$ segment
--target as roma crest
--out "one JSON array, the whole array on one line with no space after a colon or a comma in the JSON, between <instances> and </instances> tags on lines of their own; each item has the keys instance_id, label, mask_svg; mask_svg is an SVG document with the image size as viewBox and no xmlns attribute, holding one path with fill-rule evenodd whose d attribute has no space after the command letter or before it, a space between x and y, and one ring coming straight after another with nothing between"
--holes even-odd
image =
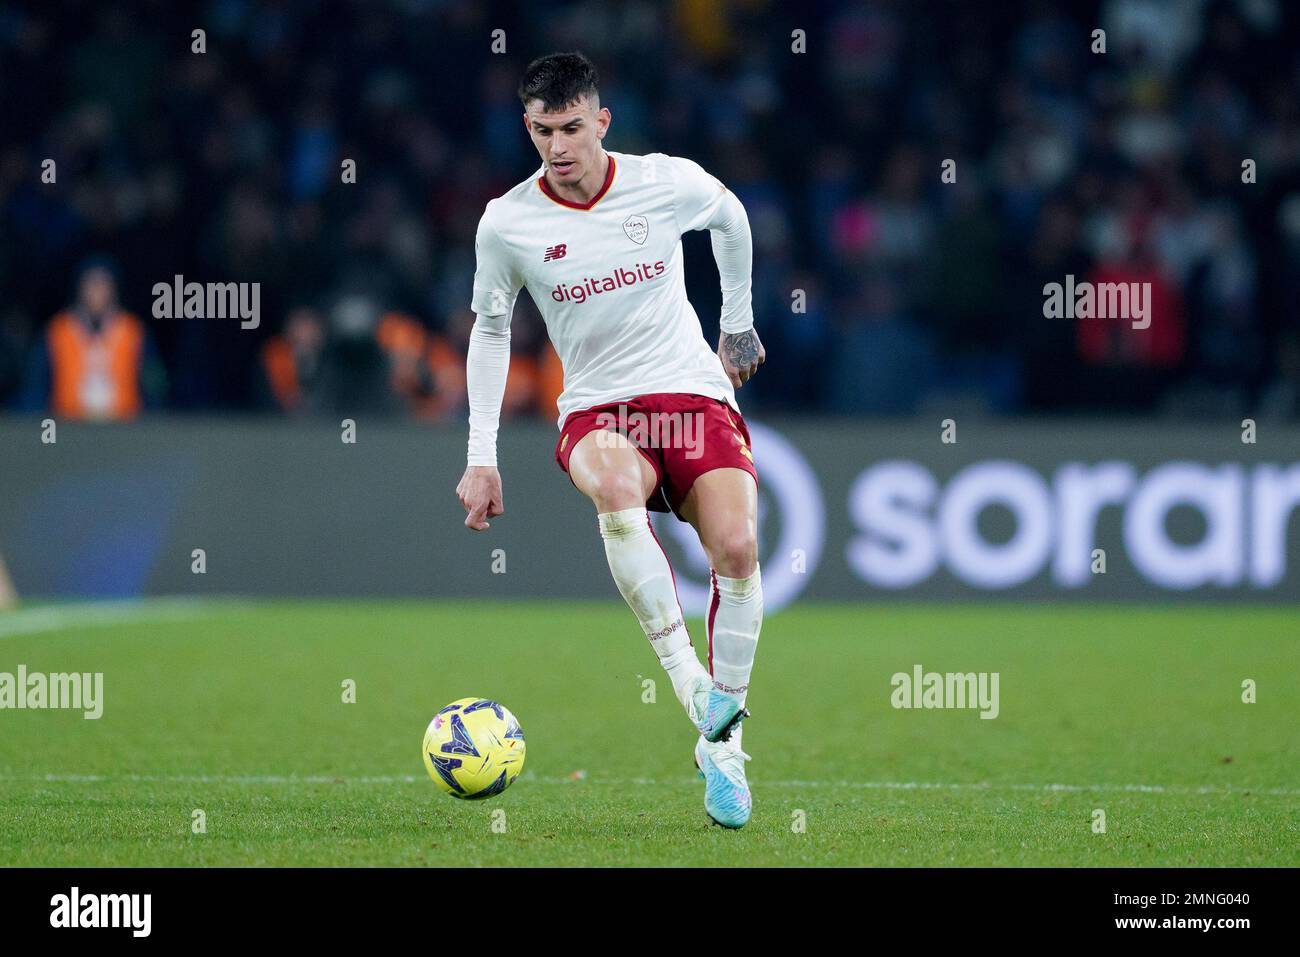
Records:
<instances>
[{"instance_id":1,"label":"as roma crest","mask_svg":"<svg viewBox=\"0 0 1300 957\"><path fill-rule=\"evenodd\" d=\"M643 215L632 215L627 218L623 224L623 228L628 238L639 245L644 244L648 235L648 221Z\"/></svg>"}]
</instances>

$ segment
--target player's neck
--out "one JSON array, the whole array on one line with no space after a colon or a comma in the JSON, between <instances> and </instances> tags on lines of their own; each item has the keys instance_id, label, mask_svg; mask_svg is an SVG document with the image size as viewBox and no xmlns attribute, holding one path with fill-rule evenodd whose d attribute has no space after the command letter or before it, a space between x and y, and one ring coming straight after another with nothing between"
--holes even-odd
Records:
<instances>
[{"instance_id":1,"label":"player's neck","mask_svg":"<svg viewBox=\"0 0 1300 957\"><path fill-rule=\"evenodd\" d=\"M545 173L548 187L557 196L572 203L585 204L590 203L603 186L608 175L610 156L601 148L599 160L595 167L587 172L578 182L568 185L558 185L549 177L549 170Z\"/></svg>"}]
</instances>

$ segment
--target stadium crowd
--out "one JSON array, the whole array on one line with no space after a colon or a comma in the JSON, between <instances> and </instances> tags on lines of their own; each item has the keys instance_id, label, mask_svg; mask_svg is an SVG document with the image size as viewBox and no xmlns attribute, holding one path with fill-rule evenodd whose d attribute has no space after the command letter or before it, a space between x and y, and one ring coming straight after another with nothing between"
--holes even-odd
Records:
<instances>
[{"instance_id":1,"label":"stadium crowd","mask_svg":"<svg viewBox=\"0 0 1300 957\"><path fill-rule=\"evenodd\" d=\"M426 421L462 421L475 227L485 204L540 165L523 131L514 87L527 60L555 49L583 49L602 69L602 101L614 114L607 149L689 155L717 175L744 201L755 236L754 316L770 360L741 394L747 410L889 415L967 406L995 412L1088 411L1300 417L1300 5L1276 0L1099 0L1095 2L777 2L700 0L490 4L465 0L396 0L392 3L213 0L186 8L161 0L106 0L91 6L0 3L0 408L125 419L150 406L174 410L385 411ZM506 415L552 418L562 373L526 294L515 313ZM151 288L178 275L205 282L260 282L262 323L247 331L234 321L154 319ZM1068 278L1151 283L1152 326L1044 316L1044 285ZM719 293L706 233L686 238L688 288L709 336L716 336ZM356 183L342 182L343 160L356 161ZM192 30L202 27L207 50L192 52ZM55 182L43 182L44 160L54 159Z\"/></svg>"}]
</instances>

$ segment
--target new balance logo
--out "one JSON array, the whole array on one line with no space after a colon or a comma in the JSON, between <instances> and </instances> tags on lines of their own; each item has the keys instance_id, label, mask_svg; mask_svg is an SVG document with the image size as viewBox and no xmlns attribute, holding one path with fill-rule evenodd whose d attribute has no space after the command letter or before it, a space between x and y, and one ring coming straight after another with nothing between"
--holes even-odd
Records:
<instances>
[{"instance_id":1,"label":"new balance logo","mask_svg":"<svg viewBox=\"0 0 1300 957\"><path fill-rule=\"evenodd\" d=\"M565 257L567 250L566 244L562 243L552 247L548 247L545 251L543 262L547 262Z\"/></svg>"}]
</instances>

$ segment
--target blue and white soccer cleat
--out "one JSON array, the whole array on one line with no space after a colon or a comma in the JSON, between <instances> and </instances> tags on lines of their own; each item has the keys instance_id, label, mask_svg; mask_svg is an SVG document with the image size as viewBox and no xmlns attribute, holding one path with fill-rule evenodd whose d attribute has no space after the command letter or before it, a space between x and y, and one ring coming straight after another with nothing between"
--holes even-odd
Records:
<instances>
[{"instance_id":1,"label":"blue and white soccer cleat","mask_svg":"<svg viewBox=\"0 0 1300 957\"><path fill-rule=\"evenodd\" d=\"M749 715L740 697L718 690L707 676L701 676L691 690L688 708L689 716L703 737L710 742L724 741L729 739L736 726Z\"/></svg>"},{"instance_id":2,"label":"blue and white soccer cleat","mask_svg":"<svg viewBox=\"0 0 1300 957\"><path fill-rule=\"evenodd\" d=\"M752 810L752 798L745 774L744 763L751 758L737 747L724 743L709 743L702 738L697 741L695 752L695 763L706 784L704 801L706 813L715 824L732 829L739 829L749 821Z\"/></svg>"}]
</instances>

